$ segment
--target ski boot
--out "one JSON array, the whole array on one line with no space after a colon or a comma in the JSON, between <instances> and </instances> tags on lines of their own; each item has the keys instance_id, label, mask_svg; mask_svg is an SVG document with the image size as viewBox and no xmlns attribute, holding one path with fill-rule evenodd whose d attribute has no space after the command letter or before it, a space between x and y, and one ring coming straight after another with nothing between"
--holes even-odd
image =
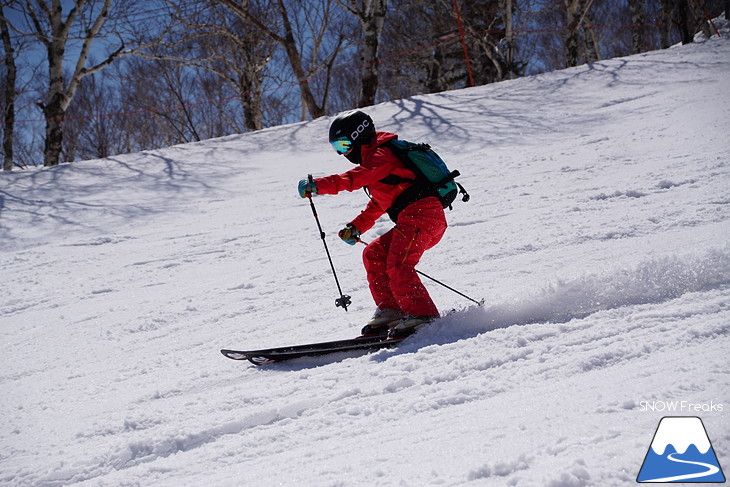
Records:
<instances>
[{"instance_id":1,"label":"ski boot","mask_svg":"<svg viewBox=\"0 0 730 487\"><path fill-rule=\"evenodd\" d=\"M434 321L436 319L440 316L414 316L407 314L393 326L388 333L388 338L403 338L412 334L419 328Z\"/></svg>"},{"instance_id":2,"label":"ski boot","mask_svg":"<svg viewBox=\"0 0 730 487\"><path fill-rule=\"evenodd\" d=\"M384 336L388 334L392 326L404 318L404 314L401 310L379 309L378 307L373 316L363 328L361 332L361 336Z\"/></svg>"}]
</instances>

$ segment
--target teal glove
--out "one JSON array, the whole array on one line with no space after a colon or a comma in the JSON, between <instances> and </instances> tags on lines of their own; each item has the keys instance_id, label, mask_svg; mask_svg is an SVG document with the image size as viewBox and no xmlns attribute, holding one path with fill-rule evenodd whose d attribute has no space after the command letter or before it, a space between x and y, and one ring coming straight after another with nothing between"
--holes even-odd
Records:
<instances>
[{"instance_id":1,"label":"teal glove","mask_svg":"<svg viewBox=\"0 0 730 487\"><path fill-rule=\"evenodd\" d=\"M360 239L360 231L356 227L349 223L344 228L338 232L338 236L346 243L350 245L355 245Z\"/></svg>"},{"instance_id":2,"label":"teal glove","mask_svg":"<svg viewBox=\"0 0 730 487\"><path fill-rule=\"evenodd\" d=\"M315 183L313 181L310 185L309 180L303 179L299 181L298 186L299 195L303 198L310 197L317 194L317 188Z\"/></svg>"}]
</instances>

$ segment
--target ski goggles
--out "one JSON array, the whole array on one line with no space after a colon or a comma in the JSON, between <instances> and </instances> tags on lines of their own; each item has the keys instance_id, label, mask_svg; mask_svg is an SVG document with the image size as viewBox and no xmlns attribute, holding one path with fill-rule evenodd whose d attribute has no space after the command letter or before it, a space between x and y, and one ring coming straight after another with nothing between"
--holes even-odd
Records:
<instances>
[{"instance_id":1,"label":"ski goggles","mask_svg":"<svg viewBox=\"0 0 730 487\"><path fill-rule=\"evenodd\" d=\"M331 142L333 147L337 153L342 155L348 152L352 148L353 142L349 138L345 137L341 137Z\"/></svg>"}]
</instances>

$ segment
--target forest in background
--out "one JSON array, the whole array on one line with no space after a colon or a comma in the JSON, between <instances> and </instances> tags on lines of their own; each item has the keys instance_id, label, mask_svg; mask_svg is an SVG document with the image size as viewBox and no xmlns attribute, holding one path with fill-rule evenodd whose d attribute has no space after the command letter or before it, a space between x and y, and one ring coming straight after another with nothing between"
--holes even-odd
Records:
<instances>
[{"instance_id":1,"label":"forest in background","mask_svg":"<svg viewBox=\"0 0 730 487\"><path fill-rule=\"evenodd\" d=\"M476 86L686 43L700 30L713 35L710 19L727 10L730 0L355 0L2 0L0 22L4 62L0 68L0 105L3 115L3 170L84 160L191 142L334 114L343 110L423 94Z\"/></svg>"}]
</instances>

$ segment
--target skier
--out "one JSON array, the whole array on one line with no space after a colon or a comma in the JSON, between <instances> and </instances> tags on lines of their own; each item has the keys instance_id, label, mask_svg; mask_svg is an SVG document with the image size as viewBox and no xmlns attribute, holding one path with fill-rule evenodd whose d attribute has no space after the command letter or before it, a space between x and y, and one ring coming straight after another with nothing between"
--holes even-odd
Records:
<instances>
[{"instance_id":1,"label":"skier","mask_svg":"<svg viewBox=\"0 0 730 487\"><path fill-rule=\"evenodd\" d=\"M442 205L438 198L418 190L416 177L390 149L381 145L399 137L395 134L377 131L370 116L359 110L352 110L341 114L334 119L329 130L329 139L336 152L358 166L344 173L315 179L311 185L308 180L300 180L298 187L301 198L364 189L370 198L364 210L338 233L341 239L352 246L359 242L361 235L374 226L377 219L387 212L396 225L387 232L368 244L363 252L363 260L371 293L376 305L376 311L362 331L362 335L380 335L390 332L394 336L409 334L417 328L439 317L439 312L417 274L415 268L424 252L433 247L440 241L447 227L446 220Z\"/></svg>"}]
</instances>

